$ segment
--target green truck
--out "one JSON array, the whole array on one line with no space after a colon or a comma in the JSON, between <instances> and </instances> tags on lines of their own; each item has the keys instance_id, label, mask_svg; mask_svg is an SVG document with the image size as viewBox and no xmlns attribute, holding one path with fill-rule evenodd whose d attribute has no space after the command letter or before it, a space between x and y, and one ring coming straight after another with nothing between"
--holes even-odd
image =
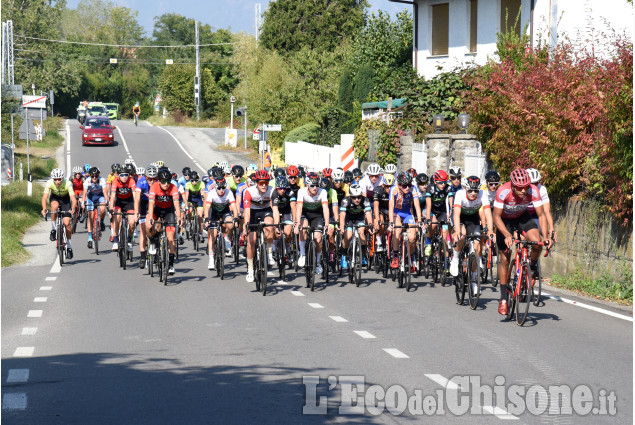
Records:
<instances>
[{"instance_id":1,"label":"green truck","mask_svg":"<svg viewBox=\"0 0 635 425\"><path fill-rule=\"evenodd\" d=\"M120 114L119 113L119 104L117 103L103 103L103 105L107 108L108 114L109 119L119 119Z\"/></svg>"}]
</instances>

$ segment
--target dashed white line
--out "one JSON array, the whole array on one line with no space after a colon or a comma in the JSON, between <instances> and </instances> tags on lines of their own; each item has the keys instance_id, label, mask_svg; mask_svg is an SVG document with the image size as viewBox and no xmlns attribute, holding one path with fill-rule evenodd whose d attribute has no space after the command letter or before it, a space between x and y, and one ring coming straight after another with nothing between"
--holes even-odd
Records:
<instances>
[{"instance_id":1,"label":"dashed white line","mask_svg":"<svg viewBox=\"0 0 635 425\"><path fill-rule=\"evenodd\" d=\"M441 375L437 374L425 374L426 377L437 383L445 388L452 389L459 389L458 385L450 381Z\"/></svg>"},{"instance_id":2,"label":"dashed white line","mask_svg":"<svg viewBox=\"0 0 635 425\"><path fill-rule=\"evenodd\" d=\"M318 309L320 309L324 308L321 304L317 303L309 303L307 304L313 308Z\"/></svg>"},{"instance_id":3,"label":"dashed white line","mask_svg":"<svg viewBox=\"0 0 635 425\"><path fill-rule=\"evenodd\" d=\"M29 369L10 369L8 372L7 381L5 382L10 383L27 382L29 377L29 373L30 373Z\"/></svg>"},{"instance_id":4,"label":"dashed white line","mask_svg":"<svg viewBox=\"0 0 635 425\"><path fill-rule=\"evenodd\" d=\"M43 310L29 310L27 317L32 318L38 318L42 316L43 312Z\"/></svg>"},{"instance_id":5,"label":"dashed white line","mask_svg":"<svg viewBox=\"0 0 635 425\"><path fill-rule=\"evenodd\" d=\"M37 327L24 327L22 330L21 336L22 335L28 335L28 336L36 334L38 329Z\"/></svg>"},{"instance_id":6,"label":"dashed white line","mask_svg":"<svg viewBox=\"0 0 635 425\"><path fill-rule=\"evenodd\" d=\"M482 408L484 412L495 415L497 418L505 420L519 420L519 418L507 412L506 410L496 406L483 406Z\"/></svg>"},{"instance_id":7,"label":"dashed white line","mask_svg":"<svg viewBox=\"0 0 635 425\"><path fill-rule=\"evenodd\" d=\"M336 322L347 322L349 321L340 316L329 316L329 318L330 318Z\"/></svg>"},{"instance_id":8,"label":"dashed white line","mask_svg":"<svg viewBox=\"0 0 635 425\"><path fill-rule=\"evenodd\" d=\"M47 297L35 297L33 301L34 302L39 303L43 303L47 302Z\"/></svg>"},{"instance_id":9,"label":"dashed white line","mask_svg":"<svg viewBox=\"0 0 635 425\"><path fill-rule=\"evenodd\" d=\"M305 296L302 292L298 291L291 291L291 295L292 294L295 296Z\"/></svg>"},{"instance_id":10,"label":"dashed white line","mask_svg":"<svg viewBox=\"0 0 635 425\"><path fill-rule=\"evenodd\" d=\"M52 286L41 286L40 289L40 291L50 291L52 290Z\"/></svg>"},{"instance_id":11,"label":"dashed white line","mask_svg":"<svg viewBox=\"0 0 635 425\"><path fill-rule=\"evenodd\" d=\"M2 409L13 410L25 410L27 406L27 397L25 393L4 393L2 401Z\"/></svg>"},{"instance_id":12,"label":"dashed white line","mask_svg":"<svg viewBox=\"0 0 635 425\"><path fill-rule=\"evenodd\" d=\"M543 292L542 291L542 295L553 299L562 302L570 304L584 308L614 317L633 322L633 317L628 316L604 309L597 307L561 297Z\"/></svg>"},{"instance_id":13,"label":"dashed white line","mask_svg":"<svg viewBox=\"0 0 635 425\"><path fill-rule=\"evenodd\" d=\"M395 348L384 348L383 350L392 356L396 358L408 358L410 357L399 350Z\"/></svg>"},{"instance_id":14,"label":"dashed white line","mask_svg":"<svg viewBox=\"0 0 635 425\"><path fill-rule=\"evenodd\" d=\"M361 337L367 339L375 339L376 337L370 333L366 331L354 331L354 333L355 333Z\"/></svg>"},{"instance_id":15,"label":"dashed white line","mask_svg":"<svg viewBox=\"0 0 635 425\"><path fill-rule=\"evenodd\" d=\"M48 281L54 281L58 278L54 276L49 276L48 278L47 276L45 280Z\"/></svg>"},{"instance_id":16,"label":"dashed white line","mask_svg":"<svg viewBox=\"0 0 635 425\"><path fill-rule=\"evenodd\" d=\"M34 347L17 347L13 355L13 357L30 357L33 355L34 351Z\"/></svg>"},{"instance_id":17,"label":"dashed white line","mask_svg":"<svg viewBox=\"0 0 635 425\"><path fill-rule=\"evenodd\" d=\"M51 268L49 273L59 273L61 270L61 266L59 263L59 256L56 256L55 262L54 263Z\"/></svg>"}]
</instances>

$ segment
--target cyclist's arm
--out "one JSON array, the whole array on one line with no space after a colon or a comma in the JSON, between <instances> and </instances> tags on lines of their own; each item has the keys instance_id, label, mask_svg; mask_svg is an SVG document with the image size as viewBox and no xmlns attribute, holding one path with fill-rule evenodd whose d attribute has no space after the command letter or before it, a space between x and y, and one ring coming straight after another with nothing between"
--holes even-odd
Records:
<instances>
[{"instance_id":1,"label":"cyclist's arm","mask_svg":"<svg viewBox=\"0 0 635 425\"><path fill-rule=\"evenodd\" d=\"M46 187L43 194L41 202L42 206L42 212L44 216L44 212L46 209L49 196L49 191L48 187Z\"/></svg>"},{"instance_id":2,"label":"cyclist's arm","mask_svg":"<svg viewBox=\"0 0 635 425\"><path fill-rule=\"evenodd\" d=\"M177 219L177 223L180 222L182 222L182 218L181 214L182 214L179 203L179 201L178 197L175 199L173 199L173 203L175 210L176 217Z\"/></svg>"},{"instance_id":3,"label":"cyclist's arm","mask_svg":"<svg viewBox=\"0 0 635 425\"><path fill-rule=\"evenodd\" d=\"M231 211L234 218L234 219L238 219L239 214L238 213L238 207L236 202L235 200L230 203L230 211Z\"/></svg>"},{"instance_id":4,"label":"cyclist's arm","mask_svg":"<svg viewBox=\"0 0 635 425\"><path fill-rule=\"evenodd\" d=\"M189 190L186 188L182 194L183 200L186 207L187 209L188 204L189 194Z\"/></svg>"},{"instance_id":5,"label":"cyclist's arm","mask_svg":"<svg viewBox=\"0 0 635 425\"><path fill-rule=\"evenodd\" d=\"M543 240L544 241L546 241L551 238L549 236L550 233L547 224L546 214L545 214L543 205L540 206L535 208L535 211L538 217Z\"/></svg>"},{"instance_id":6,"label":"cyclist's arm","mask_svg":"<svg viewBox=\"0 0 635 425\"><path fill-rule=\"evenodd\" d=\"M488 229L488 233L491 234L493 233L493 221L491 207L488 207L483 209L483 213L485 217L485 222Z\"/></svg>"},{"instance_id":7,"label":"cyclist's arm","mask_svg":"<svg viewBox=\"0 0 635 425\"><path fill-rule=\"evenodd\" d=\"M303 206L303 202L300 200L301 201L297 201L297 205L296 218L297 219L296 223L299 223L301 226L302 210Z\"/></svg>"},{"instance_id":8,"label":"cyclist's arm","mask_svg":"<svg viewBox=\"0 0 635 425\"><path fill-rule=\"evenodd\" d=\"M292 221L294 222L299 221L299 220L300 219L296 220L297 212L297 203L294 199L294 201L290 201L290 205L292 217Z\"/></svg>"},{"instance_id":9,"label":"cyclist's arm","mask_svg":"<svg viewBox=\"0 0 635 425\"><path fill-rule=\"evenodd\" d=\"M493 215L493 221L494 225L499 232L507 239L512 237L511 233L508 232L505 225L504 224L502 219L502 215L503 209L495 206L494 208Z\"/></svg>"},{"instance_id":10,"label":"cyclist's arm","mask_svg":"<svg viewBox=\"0 0 635 425\"><path fill-rule=\"evenodd\" d=\"M325 228L328 227L329 222L330 212L328 206L328 202L323 202L322 204L323 212L325 223Z\"/></svg>"},{"instance_id":11,"label":"cyclist's arm","mask_svg":"<svg viewBox=\"0 0 635 425\"><path fill-rule=\"evenodd\" d=\"M243 226L245 231L247 230L250 220L251 207L245 207L243 211L244 220L244 224Z\"/></svg>"},{"instance_id":12,"label":"cyclist's arm","mask_svg":"<svg viewBox=\"0 0 635 425\"><path fill-rule=\"evenodd\" d=\"M366 211L365 214L366 224L371 225L372 223L372 215L370 211ZM372 232L372 229L371 230Z\"/></svg>"},{"instance_id":13,"label":"cyclist's arm","mask_svg":"<svg viewBox=\"0 0 635 425\"><path fill-rule=\"evenodd\" d=\"M346 230L345 226L346 216L346 209L343 209L340 214L339 218L339 222L341 231L345 231Z\"/></svg>"},{"instance_id":14,"label":"cyclist's arm","mask_svg":"<svg viewBox=\"0 0 635 425\"><path fill-rule=\"evenodd\" d=\"M136 217L139 213L140 193L140 191L135 190L133 191L134 209L134 214Z\"/></svg>"},{"instance_id":15,"label":"cyclist's arm","mask_svg":"<svg viewBox=\"0 0 635 425\"><path fill-rule=\"evenodd\" d=\"M418 197L413 197L413 202L417 216L417 222L421 222L422 219L421 214L421 208L419 204L419 200Z\"/></svg>"},{"instance_id":16,"label":"cyclist's arm","mask_svg":"<svg viewBox=\"0 0 635 425\"><path fill-rule=\"evenodd\" d=\"M273 214L274 224L278 225L280 221L280 215L278 206L275 204L273 204L272 207Z\"/></svg>"},{"instance_id":17,"label":"cyclist's arm","mask_svg":"<svg viewBox=\"0 0 635 425\"><path fill-rule=\"evenodd\" d=\"M432 204L431 197L427 196L426 196L426 217L429 219L431 219L431 212Z\"/></svg>"},{"instance_id":18,"label":"cyclist's arm","mask_svg":"<svg viewBox=\"0 0 635 425\"><path fill-rule=\"evenodd\" d=\"M461 235L461 224L460 220L461 210L461 205L459 204L455 204L453 210L454 235L453 236L456 242L460 239Z\"/></svg>"},{"instance_id":19,"label":"cyclist's arm","mask_svg":"<svg viewBox=\"0 0 635 425\"><path fill-rule=\"evenodd\" d=\"M377 223L377 227L379 223L379 202L378 200L374 200L373 205L375 221Z\"/></svg>"},{"instance_id":20,"label":"cyclist's arm","mask_svg":"<svg viewBox=\"0 0 635 425\"><path fill-rule=\"evenodd\" d=\"M546 202L548 203L543 203L543 207L546 219L548 226L550 236L554 231L555 233L555 226L554 228L553 218L551 213L550 202Z\"/></svg>"},{"instance_id":21,"label":"cyclist's arm","mask_svg":"<svg viewBox=\"0 0 635 425\"><path fill-rule=\"evenodd\" d=\"M389 224L394 224L394 199L392 195L393 194L391 194L389 202Z\"/></svg>"}]
</instances>

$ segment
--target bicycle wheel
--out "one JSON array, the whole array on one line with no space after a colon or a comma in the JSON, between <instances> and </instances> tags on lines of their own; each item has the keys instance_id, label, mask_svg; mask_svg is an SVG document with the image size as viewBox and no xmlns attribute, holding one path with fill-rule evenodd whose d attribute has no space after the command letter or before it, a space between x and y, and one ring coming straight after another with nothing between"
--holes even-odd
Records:
<instances>
[{"instance_id":1,"label":"bicycle wheel","mask_svg":"<svg viewBox=\"0 0 635 425\"><path fill-rule=\"evenodd\" d=\"M167 237L164 233L161 238L162 246L162 273L163 281L164 285L167 285L169 265L169 254Z\"/></svg>"},{"instance_id":2,"label":"bicycle wheel","mask_svg":"<svg viewBox=\"0 0 635 425\"><path fill-rule=\"evenodd\" d=\"M329 280L329 254L330 256L329 249L329 244L328 237L322 237L322 257L321 261L323 269L322 272L322 277L328 284Z\"/></svg>"},{"instance_id":3,"label":"bicycle wheel","mask_svg":"<svg viewBox=\"0 0 635 425\"><path fill-rule=\"evenodd\" d=\"M198 252L199 248L199 227L198 216L196 215L195 214L193 222L191 225L191 236L193 243L193 247L195 252Z\"/></svg>"},{"instance_id":4,"label":"bicycle wheel","mask_svg":"<svg viewBox=\"0 0 635 425\"><path fill-rule=\"evenodd\" d=\"M355 250L353 254L354 256L354 260L353 281L358 288L361 282L362 266L362 250L360 240L356 238L355 245Z\"/></svg>"},{"instance_id":5,"label":"bicycle wheel","mask_svg":"<svg viewBox=\"0 0 635 425\"><path fill-rule=\"evenodd\" d=\"M237 227L235 227L233 231L232 238L232 250L235 263L238 264L239 262L239 249L240 251L239 240L240 238L239 233Z\"/></svg>"},{"instance_id":6,"label":"bicycle wheel","mask_svg":"<svg viewBox=\"0 0 635 425\"><path fill-rule=\"evenodd\" d=\"M405 251L406 257L404 263L404 284L406 287L406 291L410 291L412 283L412 258L409 250L409 246L407 243L405 247Z\"/></svg>"},{"instance_id":7,"label":"bicycle wheel","mask_svg":"<svg viewBox=\"0 0 635 425\"><path fill-rule=\"evenodd\" d=\"M95 254L98 255L99 253L99 247L98 247L101 234L100 224L99 217L98 209L96 207L94 211L93 209L93 230L92 228L93 243Z\"/></svg>"},{"instance_id":8,"label":"bicycle wheel","mask_svg":"<svg viewBox=\"0 0 635 425\"><path fill-rule=\"evenodd\" d=\"M286 238L284 232L279 239L277 245L278 258L277 259L279 271L279 277L283 282L286 278Z\"/></svg>"},{"instance_id":9,"label":"bicycle wheel","mask_svg":"<svg viewBox=\"0 0 635 425\"><path fill-rule=\"evenodd\" d=\"M255 247L253 263L254 267L254 280L256 287L257 292L260 292L261 284L261 274L259 269L260 267L260 251L258 247L260 244L260 240L261 239L257 238ZM247 237L245 242L247 243Z\"/></svg>"},{"instance_id":10,"label":"bicycle wheel","mask_svg":"<svg viewBox=\"0 0 635 425\"><path fill-rule=\"evenodd\" d=\"M467 273L469 277L468 282L469 303L472 310L475 310L478 305L480 297L481 281L481 272L479 268L479 263L477 254L473 252L469 255Z\"/></svg>"},{"instance_id":11,"label":"bicycle wheel","mask_svg":"<svg viewBox=\"0 0 635 425\"><path fill-rule=\"evenodd\" d=\"M533 286L533 302L534 306L539 306L541 301L541 284L542 278L541 269L541 265L540 261L538 261L537 268L537 276L534 277L535 281L534 285Z\"/></svg>"},{"instance_id":12,"label":"bicycle wheel","mask_svg":"<svg viewBox=\"0 0 635 425\"><path fill-rule=\"evenodd\" d=\"M311 238L308 244L308 248L306 256L305 272L307 277L307 287L310 287L312 292L314 290L315 274L315 267L316 269L315 261L316 257L315 252L315 242L311 234Z\"/></svg>"},{"instance_id":13,"label":"bicycle wheel","mask_svg":"<svg viewBox=\"0 0 635 425\"><path fill-rule=\"evenodd\" d=\"M456 301L458 305L462 305L464 301L466 289L465 287L466 285L466 277L460 269L458 276L454 280Z\"/></svg>"},{"instance_id":14,"label":"bicycle wheel","mask_svg":"<svg viewBox=\"0 0 635 425\"><path fill-rule=\"evenodd\" d=\"M127 224L124 219L122 221L119 233L119 245L118 252L120 261L120 265L125 271L127 260Z\"/></svg>"},{"instance_id":15,"label":"bicycle wheel","mask_svg":"<svg viewBox=\"0 0 635 425\"><path fill-rule=\"evenodd\" d=\"M500 257L497 251L495 257L496 257L496 261L494 261L494 252L492 252L491 270L490 273L493 287L497 287L499 285L500 281L498 270L498 266L500 262Z\"/></svg>"},{"instance_id":16,"label":"bicycle wheel","mask_svg":"<svg viewBox=\"0 0 635 425\"><path fill-rule=\"evenodd\" d=\"M78 210L78 208L77 207L71 219L72 221L72 232L70 233L75 234L76 232L77 224L79 215Z\"/></svg>"},{"instance_id":17,"label":"bicycle wheel","mask_svg":"<svg viewBox=\"0 0 635 425\"><path fill-rule=\"evenodd\" d=\"M432 253L430 261L432 262L431 269L432 279L434 283L439 283L439 275L440 267L439 252L436 241L432 243Z\"/></svg>"},{"instance_id":18,"label":"bicycle wheel","mask_svg":"<svg viewBox=\"0 0 635 425\"><path fill-rule=\"evenodd\" d=\"M148 272L150 276L150 277L154 277L154 271L155 255L150 254L149 251L145 251L147 252L147 262Z\"/></svg>"},{"instance_id":19,"label":"bicycle wheel","mask_svg":"<svg viewBox=\"0 0 635 425\"><path fill-rule=\"evenodd\" d=\"M480 281L486 284L488 276L491 276L489 272L490 267L491 263L490 249L489 244L485 244L485 245L481 259L482 264L485 266L481 268L481 277Z\"/></svg>"},{"instance_id":20,"label":"bicycle wheel","mask_svg":"<svg viewBox=\"0 0 635 425\"><path fill-rule=\"evenodd\" d=\"M64 259L65 253L65 234L66 230L61 220L58 222L57 233L57 246L59 262L60 266L63 266L65 258Z\"/></svg>"},{"instance_id":21,"label":"bicycle wheel","mask_svg":"<svg viewBox=\"0 0 635 425\"><path fill-rule=\"evenodd\" d=\"M295 234L294 235L293 243L294 243L292 251L293 251L293 255L294 269L296 273L298 272L300 268L298 264L299 254L299 235Z\"/></svg>"},{"instance_id":22,"label":"bicycle wheel","mask_svg":"<svg viewBox=\"0 0 635 425\"><path fill-rule=\"evenodd\" d=\"M447 264L445 248L445 241L441 240L439 244L439 270L440 282L442 286L446 286L450 282L447 282Z\"/></svg>"},{"instance_id":23,"label":"bicycle wheel","mask_svg":"<svg viewBox=\"0 0 635 425\"><path fill-rule=\"evenodd\" d=\"M259 256L261 283L261 288L263 296L266 295L267 285L267 259L268 261L265 244L261 241L259 248Z\"/></svg>"},{"instance_id":24,"label":"bicycle wheel","mask_svg":"<svg viewBox=\"0 0 635 425\"><path fill-rule=\"evenodd\" d=\"M520 291L517 297L516 304L516 320L518 325L522 326L525 322L528 315L529 306L533 300L533 288L531 285L531 270L528 264L523 264L522 266L520 280L518 283L520 286Z\"/></svg>"},{"instance_id":25,"label":"bicycle wheel","mask_svg":"<svg viewBox=\"0 0 635 425\"><path fill-rule=\"evenodd\" d=\"M341 241L341 235L336 228L334 239L334 273L338 276L342 276L341 253L340 255Z\"/></svg>"}]
</instances>

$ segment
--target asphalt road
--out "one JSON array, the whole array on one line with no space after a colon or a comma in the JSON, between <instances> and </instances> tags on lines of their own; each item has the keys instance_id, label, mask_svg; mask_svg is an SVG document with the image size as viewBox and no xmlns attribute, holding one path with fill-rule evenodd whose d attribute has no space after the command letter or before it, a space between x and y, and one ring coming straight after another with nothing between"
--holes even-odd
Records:
<instances>
[{"instance_id":1,"label":"asphalt road","mask_svg":"<svg viewBox=\"0 0 635 425\"><path fill-rule=\"evenodd\" d=\"M632 314L580 299L567 298L595 309L547 298L541 307L530 306L530 317L523 328L502 320L496 311L499 290L485 286L479 309L456 305L452 287L442 287L422 278L415 279L415 290L408 292L372 273L365 275L359 289L342 278L327 284L319 279L315 293L305 288L303 275L292 273L289 282L281 283L273 273L271 291L263 298L245 279L245 265L227 264L224 281L208 270L205 252L194 252L190 242L183 246L175 274L166 287L137 267L138 255L124 272L106 242L100 256L86 249L86 234L83 228L73 238L75 257L60 269L49 256L43 264L2 269L2 421L8 424L22 424L399 423L480 423L508 421L531 424L633 423ZM162 128L122 121L117 123L116 147L81 147L76 121L69 124L71 164L94 163L104 170L130 156L140 165L161 159L173 169L194 165L190 155L205 170L216 160L245 161L228 151L216 152L223 131ZM41 246L53 253L46 226L37 227ZM572 413L556 407L572 403Z\"/></svg>"}]
</instances>

